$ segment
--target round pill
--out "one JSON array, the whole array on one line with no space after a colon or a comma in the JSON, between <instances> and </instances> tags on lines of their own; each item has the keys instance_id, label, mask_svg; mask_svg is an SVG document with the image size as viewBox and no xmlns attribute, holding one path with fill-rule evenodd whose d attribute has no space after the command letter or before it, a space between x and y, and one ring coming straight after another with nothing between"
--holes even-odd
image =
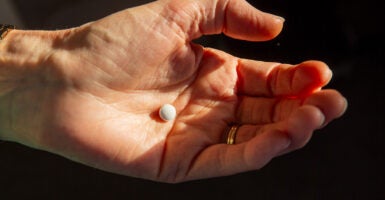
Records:
<instances>
[{"instance_id":1,"label":"round pill","mask_svg":"<svg viewBox=\"0 0 385 200\"><path fill-rule=\"evenodd\" d=\"M169 104L166 104L162 106L159 111L159 115L162 120L167 121L173 120L176 116L176 111L175 107Z\"/></svg>"}]
</instances>

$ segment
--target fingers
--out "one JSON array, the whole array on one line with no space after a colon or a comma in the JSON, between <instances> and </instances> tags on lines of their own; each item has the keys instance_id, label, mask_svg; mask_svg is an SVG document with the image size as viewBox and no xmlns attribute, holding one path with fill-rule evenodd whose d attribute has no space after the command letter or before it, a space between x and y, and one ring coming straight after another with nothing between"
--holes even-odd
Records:
<instances>
[{"instance_id":1,"label":"fingers","mask_svg":"<svg viewBox=\"0 0 385 200\"><path fill-rule=\"evenodd\" d=\"M293 65L274 63L255 61L243 59L239 61L238 72L238 93L251 96L265 96L269 97L276 96L305 96L326 85L330 80L332 76L332 72L325 63L318 61L307 61L297 65Z\"/></svg>"},{"instance_id":2,"label":"fingers","mask_svg":"<svg viewBox=\"0 0 385 200\"><path fill-rule=\"evenodd\" d=\"M334 90L324 90L315 93L304 100L301 106L297 100L287 100L290 102L282 102L271 104L270 109L275 110L269 113L275 113L276 117L265 117L265 119L272 118L277 118L277 123L272 122L268 125L257 125L262 124L251 120L259 120L261 119L258 114L251 115L255 118L242 117L240 124L258 124L256 125L243 125L239 130L237 136L236 143L246 142L267 129L276 129L287 132L292 141L292 146L285 152L288 152L301 147L310 139L311 134L314 130L324 126L342 115L347 110L347 101L341 94ZM268 107L270 102L263 104L258 108ZM257 112L251 108L249 112ZM262 111L261 114L268 113L267 111ZM292 105L290 106L283 106L285 105ZM283 104L280 107L279 104Z\"/></svg>"},{"instance_id":3,"label":"fingers","mask_svg":"<svg viewBox=\"0 0 385 200\"><path fill-rule=\"evenodd\" d=\"M273 130L257 136L247 143L245 143L234 145L220 144L209 147L198 156L188 175L187 179L195 179L229 175L261 168L274 157L287 148L290 144L290 139L282 132Z\"/></svg>"},{"instance_id":4,"label":"fingers","mask_svg":"<svg viewBox=\"0 0 385 200\"><path fill-rule=\"evenodd\" d=\"M260 41L272 39L281 32L284 20L280 17L259 11L244 0L215 0L193 1L182 1L174 0L167 3L171 11L172 19L177 22L184 32L188 33L189 37L193 39L200 37L201 35L216 34L223 33L231 37L239 39L255 41Z\"/></svg>"},{"instance_id":5,"label":"fingers","mask_svg":"<svg viewBox=\"0 0 385 200\"><path fill-rule=\"evenodd\" d=\"M261 125L278 122L286 119L299 108L304 105L309 105L314 106L320 109L325 117L325 123L328 123L334 119L341 116L345 112L347 105L347 101L341 94L334 90L321 90L303 99L301 98L266 98L244 97L241 100L237 109L236 118L239 124L248 124Z\"/></svg>"},{"instance_id":6,"label":"fingers","mask_svg":"<svg viewBox=\"0 0 385 200\"><path fill-rule=\"evenodd\" d=\"M259 106L247 108L243 110L252 112L256 109L261 109L261 112L252 116L257 117L264 114L269 115L274 112L281 119L275 123L260 125L243 125L248 121L242 121L236 136L235 145L220 144L211 146L204 150L196 157L195 161L186 177L188 179L194 179L228 175L246 171L258 169L262 167L275 157L303 147L310 139L314 131L320 128L332 120L340 116L345 112L347 105L346 99L341 94L334 90L322 90L301 101L297 99L287 99L287 102L276 102L273 100L265 98L257 98L256 102ZM250 101L255 99L244 100L245 106ZM265 119L274 119L275 117L268 116ZM280 110L273 112L268 112L269 108L271 110ZM257 119L242 119L254 121ZM267 110L263 110L266 106ZM262 118L257 120L265 120ZM277 106L279 104L283 105Z\"/></svg>"},{"instance_id":7,"label":"fingers","mask_svg":"<svg viewBox=\"0 0 385 200\"><path fill-rule=\"evenodd\" d=\"M269 130L277 130L283 132L285 132L291 141L291 148L299 148L306 144L310 138L313 131L321 127L325 122L327 120L324 114L318 107L311 105L304 105L294 110L283 120L279 122L266 125L252 125L248 124L240 126L240 127L237 133L237 137L235 143L249 142L253 138Z\"/></svg>"},{"instance_id":8,"label":"fingers","mask_svg":"<svg viewBox=\"0 0 385 200\"><path fill-rule=\"evenodd\" d=\"M262 125L277 122L288 117L292 112L294 110L301 106L302 100L297 98L295 99L288 98L290 99L282 98L283 99L275 98L264 98L246 97L242 97L237 110L236 117L238 124L245 124Z\"/></svg>"},{"instance_id":9,"label":"fingers","mask_svg":"<svg viewBox=\"0 0 385 200\"><path fill-rule=\"evenodd\" d=\"M315 106L306 105L298 109L286 120L276 124L262 128L255 126L242 126L237 133L241 135L245 132L254 132L255 136L246 142L234 145L230 145L222 144L209 147L198 156L189 174L190 177L197 178L216 176L222 176L261 168L265 165L273 158L286 152L294 150L302 147L308 142L312 135L313 131L320 127L324 122L324 117L322 112Z\"/></svg>"},{"instance_id":10,"label":"fingers","mask_svg":"<svg viewBox=\"0 0 385 200\"><path fill-rule=\"evenodd\" d=\"M334 119L340 117L344 114L346 110L348 105L347 101L340 93L335 90L323 90L315 93L308 98L304 101L304 105L311 105L316 107L320 109L325 117L325 120L324 125L325 125Z\"/></svg>"},{"instance_id":11,"label":"fingers","mask_svg":"<svg viewBox=\"0 0 385 200\"><path fill-rule=\"evenodd\" d=\"M282 130L286 132L291 141L289 148L285 151L297 149L303 147L310 139L312 135L313 131L320 128L325 122L325 117L321 110L315 106L305 105L294 112L288 119L277 125L277 128Z\"/></svg>"}]
</instances>

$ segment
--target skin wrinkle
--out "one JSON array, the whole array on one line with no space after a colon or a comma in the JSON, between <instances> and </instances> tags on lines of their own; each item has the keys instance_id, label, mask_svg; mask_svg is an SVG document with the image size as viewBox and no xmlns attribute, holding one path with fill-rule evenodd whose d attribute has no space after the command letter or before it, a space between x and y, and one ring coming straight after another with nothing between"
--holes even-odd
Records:
<instances>
[{"instance_id":1,"label":"skin wrinkle","mask_svg":"<svg viewBox=\"0 0 385 200\"><path fill-rule=\"evenodd\" d=\"M220 21L219 26L220 27L222 28L218 28L218 25L216 27L217 30L220 30L221 33L226 33L227 31L227 15L229 3L229 0L226 0L224 3L223 10L222 8L223 12L223 13L220 18L219 16L217 19L221 19L221 23ZM216 4L216 7L218 7L218 0ZM219 9L215 9L217 10ZM217 12L219 11L215 11ZM215 23L217 24L219 24L217 23Z\"/></svg>"},{"instance_id":2,"label":"skin wrinkle","mask_svg":"<svg viewBox=\"0 0 385 200\"><path fill-rule=\"evenodd\" d=\"M184 78L182 78L182 79L178 77L178 81L173 84L174 85L182 85L180 84L187 85L189 84L187 83L193 82L188 80L195 80L197 74L196 70L188 70L190 71L188 75L186 74ZM189 51L193 52L194 56L192 57L195 58L191 68L196 69L199 67L199 63L197 61L197 57L201 57L202 56L198 56L196 51L190 46L184 51ZM186 73L185 71L181 71L180 69L176 72L174 72L175 67L177 67L178 67L177 62L178 64L179 54L175 54L170 60L171 60L170 63L173 63L172 66L176 66L173 68L173 73L176 74L181 74L179 72ZM181 45L181 47L185 47L185 45ZM182 83L186 83L184 84Z\"/></svg>"},{"instance_id":3,"label":"skin wrinkle","mask_svg":"<svg viewBox=\"0 0 385 200\"><path fill-rule=\"evenodd\" d=\"M198 153L190 154L191 156L192 154L191 159L190 156L184 156L182 157L186 158L188 157L189 159L182 159L178 161L178 164L176 168L175 175L173 178L173 182L177 182L188 174L191 167L196 159L199 157L200 153L204 152L204 151L208 145L206 145L202 146L196 147L197 151L196 152L194 147L193 151Z\"/></svg>"},{"instance_id":4,"label":"skin wrinkle","mask_svg":"<svg viewBox=\"0 0 385 200\"><path fill-rule=\"evenodd\" d=\"M176 166L174 172L170 174L174 174L171 179L172 179L172 182L177 182L181 176L180 174L185 174L185 172L181 172L185 170L181 170L184 168L183 164L183 160L178 160L176 164L177 165L174 164L175 167Z\"/></svg>"},{"instance_id":5,"label":"skin wrinkle","mask_svg":"<svg viewBox=\"0 0 385 200\"><path fill-rule=\"evenodd\" d=\"M103 32L103 30L99 30L98 32L103 34L97 34L93 33L94 37L103 43L112 43L108 41L114 41L114 43L116 43L115 41L120 41L116 38L119 38L119 35L114 35L114 37L112 37L110 36L105 39L101 38L102 37L98 35L109 36L105 34L109 32L106 28ZM128 77L132 77L129 79L134 79L134 77L130 74L137 74L138 69L133 72L124 70L125 68L133 70L131 69L133 68L121 67L118 66L125 66L128 64L123 63L120 64L115 62L114 60L109 60L112 62L110 63L115 63L114 66L115 71L117 69L124 71L128 76ZM132 58L129 59L125 59L127 60L127 63L130 62L130 65L137 65L131 63L136 63L139 61L132 60ZM95 56L98 58L100 57L104 58L105 56L106 55L101 56L100 54L99 56ZM133 86L132 84L134 83L131 83L131 87L133 88L137 88L137 86ZM115 49L117 46L122 49L119 45L115 45ZM123 52L125 52L128 50L124 49L123 48ZM129 46L135 45L133 46L139 46L133 44ZM105 62L107 60L103 59L101 59ZM125 56L125 53L121 54ZM100 26L99 29L102 29ZM106 73L110 74L109 72ZM116 37L115 39L113 38ZM112 55L115 56L117 55ZM99 68L101 67L96 67Z\"/></svg>"},{"instance_id":6,"label":"skin wrinkle","mask_svg":"<svg viewBox=\"0 0 385 200\"><path fill-rule=\"evenodd\" d=\"M242 112L240 111L243 107L243 104L240 102L244 102L244 98L245 98L244 96L240 96L239 98L238 96L238 103L236 107L237 108L239 109L235 109L235 111L234 115L237 122L237 124L243 123L242 122Z\"/></svg>"},{"instance_id":7,"label":"skin wrinkle","mask_svg":"<svg viewBox=\"0 0 385 200\"><path fill-rule=\"evenodd\" d=\"M202 146L198 152L193 156L188 164L188 165L184 174L185 175L181 177L183 178L184 177L188 177L188 176L191 172L191 171L193 168L195 164L204 151L211 145L209 144L205 144L207 145L202 145Z\"/></svg>"},{"instance_id":8,"label":"skin wrinkle","mask_svg":"<svg viewBox=\"0 0 385 200\"><path fill-rule=\"evenodd\" d=\"M245 78L246 77L242 76L241 63L241 59L237 59L236 74L237 78L235 89L236 89L234 93L238 95L244 95L242 91L243 88L245 84Z\"/></svg>"},{"instance_id":9,"label":"skin wrinkle","mask_svg":"<svg viewBox=\"0 0 385 200\"><path fill-rule=\"evenodd\" d=\"M191 160L190 164L189 164L186 172L185 175L188 175L193 168L194 168L196 160L198 160L201 155L207 150L209 150L209 148L206 148L214 144L216 144L216 141L212 141L209 137L209 140L212 142L206 143L198 149L200 149L196 154ZM229 157L226 155L224 155L218 152L220 154L218 155L223 157L222 162L225 163L226 163L226 157ZM207 106L208 105L200 107L203 109L199 113L203 112L203 110L207 110ZM179 182L178 178L177 178L173 181ZM197 115L196 113L195 115ZM180 174L179 172L178 174Z\"/></svg>"},{"instance_id":10,"label":"skin wrinkle","mask_svg":"<svg viewBox=\"0 0 385 200\"><path fill-rule=\"evenodd\" d=\"M51 67L58 63L54 59L59 56L56 55L62 50L56 50L58 51L53 51L46 59L43 63L42 65L42 69L38 71L40 71L43 75L42 76L46 83L42 85L57 85L55 86L73 85L73 81L70 81L69 78L63 78L66 77L65 69L64 71L63 68L57 68ZM61 54L61 58L64 58L61 60L66 60L66 56L65 59L63 54Z\"/></svg>"},{"instance_id":11,"label":"skin wrinkle","mask_svg":"<svg viewBox=\"0 0 385 200\"><path fill-rule=\"evenodd\" d=\"M157 169L158 169L157 175L157 179L163 180L167 180L167 177L163 178L163 174L162 173L167 170L165 170L166 158L166 154L168 150L168 142L166 141L170 141L168 139L170 136L170 134L167 134L164 141L163 142L163 149L161 154L160 161L159 165ZM173 131L175 126L173 126L170 131L170 132Z\"/></svg>"},{"instance_id":12,"label":"skin wrinkle","mask_svg":"<svg viewBox=\"0 0 385 200\"><path fill-rule=\"evenodd\" d=\"M170 39L170 35L165 35L164 31L160 31L157 29L164 28L162 24L167 23L164 27L174 30L171 33L175 36L180 40L178 41L182 41L184 42L180 42L181 46L175 46L175 50L176 49L180 48L186 41L187 36L184 34L181 35L180 33L184 33L182 25L179 24L175 21L181 21L173 18L178 18L178 13L174 12L176 16L170 17L170 14L166 12L167 14L160 13L156 13L156 11L150 10L161 18L155 21L158 21L150 26L148 23L147 25L151 31L152 31L163 38L163 39L168 40ZM168 32L166 33L170 33L170 32ZM172 25L174 24L175 26Z\"/></svg>"},{"instance_id":13,"label":"skin wrinkle","mask_svg":"<svg viewBox=\"0 0 385 200\"><path fill-rule=\"evenodd\" d=\"M256 116L262 113L256 112L249 112L251 116L250 115L251 119L250 117L251 120L249 121L252 121L259 118ZM257 104L256 106L256 104L252 104L250 108L250 110L255 111L256 109Z\"/></svg>"},{"instance_id":14,"label":"skin wrinkle","mask_svg":"<svg viewBox=\"0 0 385 200\"><path fill-rule=\"evenodd\" d=\"M247 145L242 143L239 143L243 145L242 151L242 155L243 163L247 163L245 164L249 167L247 168L255 168L255 166L250 163L250 160L252 160L252 158L248 158L247 155L248 155L247 152ZM255 133L253 137L253 138L255 137L257 133Z\"/></svg>"},{"instance_id":15,"label":"skin wrinkle","mask_svg":"<svg viewBox=\"0 0 385 200\"><path fill-rule=\"evenodd\" d=\"M133 58L130 57L130 59L121 60L121 63L118 63L114 61L116 60L112 60L113 63L115 63L115 68L119 68L118 66L125 66L119 69L123 71L124 71L129 78L129 79L133 79L133 77L130 72L131 71L124 70L128 67L124 67L127 66L129 66L134 64L138 62L135 57ZM116 45L115 44L115 49L116 47L117 46L119 49L118 53L119 52L122 57L127 56L127 49L122 46ZM134 42L131 41L129 45L130 47L135 46ZM113 54L116 56L116 53ZM120 40L115 40L118 41ZM108 33L108 30L107 31Z\"/></svg>"},{"instance_id":16,"label":"skin wrinkle","mask_svg":"<svg viewBox=\"0 0 385 200\"><path fill-rule=\"evenodd\" d=\"M278 63L276 64L270 68L267 72L267 78L266 76L267 82L267 86L266 84L267 92L269 94L266 94L268 98L269 97L274 96L274 84L276 80L274 76L276 72L275 71L274 69L278 68L276 67L282 64Z\"/></svg>"},{"instance_id":17,"label":"skin wrinkle","mask_svg":"<svg viewBox=\"0 0 385 200\"><path fill-rule=\"evenodd\" d=\"M288 99L283 97L281 98L274 98L260 97L257 101L252 103L254 97L250 97L242 96L240 100L240 106L238 110L243 110L243 112L237 111L236 117L240 123L245 124L252 124L256 122L260 125L262 125L270 123L274 123L279 121L286 117L287 117L287 113L299 106L305 100L301 98L296 98ZM265 100L262 100L269 103L263 104L267 109L262 109L265 112L261 112L262 104L261 106L260 102L263 98ZM287 109L288 107L292 108L287 112L283 112L282 109L285 108Z\"/></svg>"},{"instance_id":18,"label":"skin wrinkle","mask_svg":"<svg viewBox=\"0 0 385 200\"><path fill-rule=\"evenodd\" d=\"M242 157L244 161L244 163L246 163L248 167L249 168L258 170L259 169L262 167L259 163L254 161L253 157L246 157L248 156L247 151L248 150L247 145L244 145L243 152L243 157ZM253 138L258 134L259 133L255 133L255 136ZM254 152L253 155L255 154Z\"/></svg>"},{"instance_id":19,"label":"skin wrinkle","mask_svg":"<svg viewBox=\"0 0 385 200\"><path fill-rule=\"evenodd\" d=\"M185 30L186 35L185 40L186 38L186 42L188 42L191 40L197 38L192 34L194 33L198 33L199 37L202 34L200 24L199 22L202 20L202 14L200 13L204 12L196 1L195 0L192 7L196 10L196 11L191 14L187 12L185 12L187 16L188 14L192 20L191 19L191 23L189 27L189 30ZM203 16L205 16L204 14Z\"/></svg>"},{"instance_id":20,"label":"skin wrinkle","mask_svg":"<svg viewBox=\"0 0 385 200\"><path fill-rule=\"evenodd\" d=\"M99 54L94 56L97 58L103 58L97 61L99 62L101 61L105 62L104 65L115 66L114 68L113 66L114 71L113 72L109 71L104 67L99 67L95 65L100 65L99 63L97 64L93 64L95 67L102 71L110 77L113 78L113 74L117 74L116 73L116 71L120 71L118 72L117 73L122 73L124 72L127 77L131 77L130 73L124 70L126 68L118 67L120 64L115 61L111 59L105 59L105 55L104 55L100 53ZM120 47L119 48L120 50L118 51L122 54L120 55L124 55L123 51L125 50ZM109 85L110 88L111 86L111 84L107 84ZM114 54L116 55L116 51ZM100 38L99 38L99 39L103 40Z\"/></svg>"},{"instance_id":21,"label":"skin wrinkle","mask_svg":"<svg viewBox=\"0 0 385 200\"><path fill-rule=\"evenodd\" d=\"M235 106L235 108L238 108L240 101L239 102L238 91L239 86L241 83L240 84L239 72L239 68L240 62L241 62L239 58L236 58L234 61L235 65L234 69L235 83L233 88L232 89L232 95L237 97L237 102L238 102ZM233 116L236 116L236 111L234 110Z\"/></svg>"},{"instance_id":22,"label":"skin wrinkle","mask_svg":"<svg viewBox=\"0 0 385 200\"><path fill-rule=\"evenodd\" d=\"M222 173L225 173L225 169L220 166L226 166L226 163L231 163L231 161L228 161L228 158L231 157L227 154L229 154L229 148L222 148L221 151L216 151L218 155L216 156L220 159L218 159L220 164L219 165L218 171L222 171ZM219 144L222 145L226 145L224 144Z\"/></svg>"},{"instance_id":23,"label":"skin wrinkle","mask_svg":"<svg viewBox=\"0 0 385 200\"><path fill-rule=\"evenodd\" d=\"M69 86L70 85L74 86L72 87L77 87L81 88L80 85L83 85L77 81L73 81L79 78L76 77L78 76L82 76L82 74L76 73L71 73L72 71L71 69L70 73L72 74L68 77L70 77L70 79L66 79L67 83L66 82L67 86L69 82L67 82L71 79ZM93 66L93 71L91 74L95 74L95 70L97 70L104 73L105 74L111 74L105 71L101 68L97 66L94 62L92 62L89 60L85 59L81 59L81 62L85 62L85 63ZM56 54L51 54L51 56L47 62L47 63L51 63L55 64L59 59L60 63L65 63L62 58L63 54L58 55ZM67 69L59 70L64 72L59 72L64 75L61 76L65 76L64 71L68 71L68 67ZM82 72L89 74L90 74L84 71ZM80 59L80 57L77 57L77 59ZM51 64L46 64L49 65ZM95 61L94 59L93 61ZM61 69L60 67L59 69ZM81 78L80 80L82 80Z\"/></svg>"},{"instance_id":24,"label":"skin wrinkle","mask_svg":"<svg viewBox=\"0 0 385 200\"><path fill-rule=\"evenodd\" d=\"M202 23L203 21L207 21L207 18L206 10L201 4L196 1L186 1L187 3L182 6L183 7L187 7L186 9L182 9L181 10L181 6L175 6L175 5L170 9L173 11L177 13L181 12L186 14L191 20L190 19L190 24L186 26L186 20L180 21L182 22L177 23L181 28L185 34L185 38L187 42L188 42L199 37L204 34L205 34L205 29L200 25L206 24L206 22ZM191 11L191 15L190 12L185 12L187 11ZM202 17L202 16L206 16L206 17ZM181 4L176 4L179 5Z\"/></svg>"},{"instance_id":25,"label":"skin wrinkle","mask_svg":"<svg viewBox=\"0 0 385 200\"><path fill-rule=\"evenodd\" d=\"M269 118L270 122L275 122L279 121L277 119L276 110L278 105L281 100L279 99L275 100L275 101L272 107L274 109L270 109Z\"/></svg>"},{"instance_id":26,"label":"skin wrinkle","mask_svg":"<svg viewBox=\"0 0 385 200\"><path fill-rule=\"evenodd\" d=\"M255 122L256 121L265 121L264 118L265 117L260 118L262 119L256 120L261 117L257 117L260 116L264 116L265 114L266 113L262 113L256 110L255 107L257 107L257 104L252 104L252 108L249 109L255 112L251 112L252 116L251 120L252 118L252 120L248 123L253 124L251 121ZM244 109L248 109L250 108L246 108Z\"/></svg>"},{"instance_id":27,"label":"skin wrinkle","mask_svg":"<svg viewBox=\"0 0 385 200\"><path fill-rule=\"evenodd\" d=\"M103 39L98 36L95 37L101 40L99 41L105 42ZM114 68L117 69L121 69L123 68L117 67ZM105 72L109 74L111 73L107 72ZM114 87L113 89L115 89ZM116 63L115 62L115 64L116 64ZM129 74L129 73L128 72L128 74Z\"/></svg>"},{"instance_id":28,"label":"skin wrinkle","mask_svg":"<svg viewBox=\"0 0 385 200\"><path fill-rule=\"evenodd\" d=\"M241 59L237 58L236 60L236 64L237 63L235 68L236 78L237 79L235 85L234 90L234 94L237 95L237 102L235 106L235 108L239 108L241 104L243 96L239 96L240 91L239 88L242 88L244 85L244 76L243 78L240 71L241 65ZM234 113L233 116L235 116L236 120L234 120L239 122L236 123L239 123L240 115L239 117L239 113L237 109L234 109Z\"/></svg>"},{"instance_id":29,"label":"skin wrinkle","mask_svg":"<svg viewBox=\"0 0 385 200\"><path fill-rule=\"evenodd\" d=\"M297 69L299 68L295 68L294 70L293 68L294 72L290 72L289 75L290 73L289 81L290 79L289 87L291 92L298 92L295 90L299 88L295 88L296 79L295 78L295 74L297 73ZM289 68L288 70L290 70Z\"/></svg>"},{"instance_id":30,"label":"skin wrinkle","mask_svg":"<svg viewBox=\"0 0 385 200\"><path fill-rule=\"evenodd\" d=\"M166 22L174 24L178 27L178 30L174 31L174 33L180 33L182 34L178 37L185 41L190 41L192 33L197 31L195 29L191 29L191 27L197 27L199 26L193 24L198 24L195 22L199 21L199 14L197 14L201 12L196 11L192 11L193 15L189 14L190 13L186 11L196 10L195 9L200 6L193 6L197 4L194 0L194 2L188 1L187 3L181 1L174 5L175 4L168 4L163 10L160 14L162 18L166 20ZM191 23L190 24L186 26L186 22L186 18L191 18L191 20L187 20ZM190 16L188 17L183 17L185 16ZM195 8L190 8L193 7Z\"/></svg>"},{"instance_id":31,"label":"skin wrinkle","mask_svg":"<svg viewBox=\"0 0 385 200\"><path fill-rule=\"evenodd\" d=\"M176 33L182 32L184 31L173 31L173 32L177 39L178 40L174 42L177 43L179 43L179 45L174 45L174 49L173 52L181 51L185 51L181 49L182 47L185 48L186 46L186 41L183 36L180 35ZM156 13L156 15L159 15L163 20L159 20L162 21L171 21L177 26L173 26L169 24L164 25L174 30L176 29L172 27L178 27L178 29L182 29L178 23L174 22L176 20L171 20L167 17L169 14L166 16L164 15L166 14L159 13L161 14ZM159 23L154 23L154 25L153 26L149 26L152 31L150 32L154 32L158 33L158 32L162 33L165 31L159 31L156 29L164 27L161 24L159 27ZM160 62L160 63L164 64L170 62L174 62L173 59L177 59L178 54L175 54L171 59L167 57L164 58L164 61ZM168 40L169 40L170 36L168 35L160 34L159 36L163 37L163 39ZM155 67L154 70L154 73L152 74L158 74L156 73L155 72L159 67ZM176 16L178 15L177 12L173 18L177 18ZM185 80L181 80L178 82L182 82ZM150 10L151 12L155 12L156 11ZM155 85L152 83L148 84L151 85ZM167 75L166 75L165 77L171 77ZM177 68L177 64L172 66L176 66ZM169 75L171 71L168 71ZM181 73L177 73L175 74L179 74ZM179 83L174 83L177 84Z\"/></svg>"},{"instance_id":32,"label":"skin wrinkle","mask_svg":"<svg viewBox=\"0 0 385 200\"><path fill-rule=\"evenodd\" d=\"M283 113L282 108L283 107L282 104L283 104L281 100L279 104L278 102L272 110L273 121L271 122L275 122L279 121L282 116Z\"/></svg>"},{"instance_id":33,"label":"skin wrinkle","mask_svg":"<svg viewBox=\"0 0 385 200\"><path fill-rule=\"evenodd\" d=\"M192 89L191 91L189 87L186 87L180 94L178 98L179 102L178 100L177 104L175 100L174 103L180 106L177 107L182 107L182 110L179 111L178 119L180 119L181 114L182 115L186 117L195 115L195 113L189 113L187 116L187 111L185 110L189 107L185 106L186 105L191 105L192 103L193 98L192 97ZM178 103L180 102L184 102L185 101L187 102L182 105L180 105L183 103ZM186 124L185 120L181 120L185 122L183 123ZM187 101L185 100L186 98L187 100Z\"/></svg>"},{"instance_id":34,"label":"skin wrinkle","mask_svg":"<svg viewBox=\"0 0 385 200\"><path fill-rule=\"evenodd\" d=\"M292 75L291 71L287 69L285 65L284 64L285 68L278 68L276 71L277 75L276 76L276 80L275 78L274 84L276 84L277 85L273 86L279 90L275 93L280 93L286 89L285 87L288 87L289 93L291 93L293 92L292 87L291 80L292 82ZM289 72L287 73L289 77L286 79L285 79L286 77L284 76L285 72ZM281 82L278 80L284 80L284 85L280 84L282 85L278 84ZM279 94L279 96L287 96L287 94Z\"/></svg>"},{"instance_id":35,"label":"skin wrinkle","mask_svg":"<svg viewBox=\"0 0 385 200\"><path fill-rule=\"evenodd\" d=\"M205 21L207 21L207 19L206 9L204 8L199 4L201 6L197 6L198 13L197 11L196 16L196 21L189 27L193 27L188 35L190 35L191 40L196 39L203 35L204 35L204 30L203 25L208 23L204 22ZM206 17L202 17L202 16L206 16ZM198 23L201 22L203 23Z\"/></svg>"},{"instance_id":36,"label":"skin wrinkle","mask_svg":"<svg viewBox=\"0 0 385 200\"><path fill-rule=\"evenodd\" d=\"M175 135L173 135L167 134L163 145L164 145L160 161L157 174L157 178L161 180L172 180L172 182L177 182L178 176L180 174L181 162L184 160L179 160L176 165L172 165L177 167L172 167L174 170L165 174L163 172L168 170L164 170L167 166L168 164L166 158L166 156L170 150L169 149L168 147L169 145L167 141L171 141L167 139L171 137L171 136L175 137ZM170 131L171 132L175 129L175 125L174 123ZM170 174L174 174L172 178L170 178Z\"/></svg>"}]
</instances>

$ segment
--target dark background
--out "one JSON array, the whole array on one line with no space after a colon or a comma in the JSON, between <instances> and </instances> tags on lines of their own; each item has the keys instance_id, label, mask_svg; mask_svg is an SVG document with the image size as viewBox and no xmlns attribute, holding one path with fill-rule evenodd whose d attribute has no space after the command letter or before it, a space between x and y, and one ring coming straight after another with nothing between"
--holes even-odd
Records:
<instances>
[{"instance_id":1,"label":"dark background","mask_svg":"<svg viewBox=\"0 0 385 200\"><path fill-rule=\"evenodd\" d=\"M253 43L234 40L221 35L206 37L200 41L205 45L215 47L229 52L237 56L261 60L295 63L310 59L324 60L334 70L334 80L326 87L338 89L349 100L349 107L345 115L325 128L316 132L313 138L306 147L293 153L277 158L261 170L230 176L171 185L111 174L81 165L52 154L28 148L14 143L0 142L0 199L32 198L37 197L45 199L74 199L80 197L107 199L118 198L123 199L210 199L307 199L385 199L385 110L384 35L384 8L380 0L353 1L333 0L316 1L278 0L249 0L256 8L286 17L285 27L281 35L272 41L260 43ZM134 5L133 0L99 0L95 1L77 0L14 0L15 6L22 16L25 28L32 29L55 29L73 27Z\"/></svg>"}]
</instances>

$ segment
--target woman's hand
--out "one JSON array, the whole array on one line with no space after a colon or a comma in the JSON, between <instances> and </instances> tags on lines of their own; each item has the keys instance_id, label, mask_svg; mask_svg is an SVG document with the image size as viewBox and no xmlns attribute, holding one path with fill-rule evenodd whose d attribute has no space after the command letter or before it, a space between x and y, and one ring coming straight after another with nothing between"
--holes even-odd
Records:
<instances>
[{"instance_id":1,"label":"woman's hand","mask_svg":"<svg viewBox=\"0 0 385 200\"><path fill-rule=\"evenodd\" d=\"M3 138L55 153L90 166L120 174L167 182L177 182L216 176L222 176L261 168L274 157L297 149L306 144L314 130L320 128L341 115L346 108L346 101L336 90L322 90L333 74L323 62L309 61L296 65L263 62L241 59L217 50L196 45L191 41L205 34L223 33L234 38L253 41L261 41L274 38L282 30L283 22L282 18L258 11L242 0L210 0L196 1L162 0L119 12L100 20L72 29L53 32L34 32L32 41L51 41L46 45L35 46L39 51L27 51L34 55L39 52L35 62L31 61L31 56L23 62L15 62L27 77L16 80L0 98L1 103L9 107L0 116L10 116L5 129L8 133ZM157 114L160 107L166 103L174 105L178 115L173 121L163 122ZM25 51L13 46L25 33L15 30L8 35L4 49L11 55L11 49L17 49L21 55ZM226 131L231 124L240 124L235 145L225 144Z\"/></svg>"}]
</instances>

